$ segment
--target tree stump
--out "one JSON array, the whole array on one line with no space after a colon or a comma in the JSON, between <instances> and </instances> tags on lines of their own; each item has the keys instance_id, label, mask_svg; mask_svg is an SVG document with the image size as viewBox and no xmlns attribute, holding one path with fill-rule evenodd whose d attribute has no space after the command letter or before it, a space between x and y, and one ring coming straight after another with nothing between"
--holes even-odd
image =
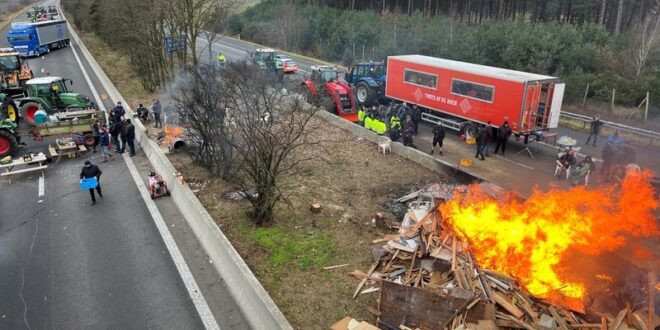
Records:
<instances>
[{"instance_id":1,"label":"tree stump","mask_svg":"<svg viewBox=\"0 0 660 330\"><path fill-rule=\"evenodd\" d=\"M318 203L314 203L310 205L310 211L315 214L317 214L321 212L321 205Z\"/></svg>"}]
</instances>

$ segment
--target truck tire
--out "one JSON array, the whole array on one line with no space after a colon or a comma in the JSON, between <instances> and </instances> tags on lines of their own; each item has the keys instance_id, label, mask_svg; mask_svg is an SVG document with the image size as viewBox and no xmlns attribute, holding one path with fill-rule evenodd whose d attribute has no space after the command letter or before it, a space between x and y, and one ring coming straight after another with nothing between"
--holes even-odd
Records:
<instances>
[{"instance_id":1,"label":"truck tire","mask_svg":"<svg viewBox=\"0 0 660 330\"><path fill-rule=\"evenodd\" d=\"M465 123L463 123L460 129L460 134L466 136L466 138L471 137L476 137L476 127L473 123L469 122Z\"/></svg>"},{"instance_id":2,"label":"truck tire","mask_svg":"<svg viewBox=\"0 0 660 330\"><path fill-rule=\"evenodd\" d=\"M25 103L21 106L21 110L23 119L25 119L28 124L33 127L37 125L35 121L34 117L36 113L40 108L40 106L38 103L29 101Z\"/></svg>"},{"instance_id":3,"label":"truck tire","mask_svg":"<svg viewBox=\"0 0 660 330\"><path fill-rule=\"evenodd\" d=\"M9 104L8 103L6 110L6 114L8 119L13 122L17 124L19 122L19 118L18 109L16 109L13 105Z\"/></svg>"},{"instance_id":4,"label":"truck tire","mask_svg":"<svg viewBox=\"0 0 660 330\"><path fill-rule=\"evenodd\" d=\"M84 133L82 139L82 141L85 146L85 147L90 148L94 146L95 142L95 137L90 133Z\"/></svg>"},{"instance_id":5,"label":"truck tire","mask_svg":"<svg viewBox=\"0 0 660 330\"><path fill-rule=\"evenodd\" d=\"M0 128L0 158L13 154L17 147L17 141L14 135L8 131Z\"/></svg>"},{"instance_id":6,"label":"truck tire","mask_svg":"<svg viewBox=\"0 0 660 330\"><path fill-rule=\"evenodd\" d=\"M367 106L369 106L375 102L377 97L375 89L370 87L366 82L362 81L356 85L356 96L358 103Z\"/></svg>"}]
</instances>

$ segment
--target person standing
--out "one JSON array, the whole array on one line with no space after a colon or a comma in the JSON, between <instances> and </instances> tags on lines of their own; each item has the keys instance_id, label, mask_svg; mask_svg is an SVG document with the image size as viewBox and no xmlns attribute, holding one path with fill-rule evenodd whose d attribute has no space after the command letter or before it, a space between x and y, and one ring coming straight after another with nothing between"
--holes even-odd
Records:
<instances>
[{"instance_id":1,"label":"person standing","mask_svg":"<svg viewBox=\"0 0 660 330\"><path fill-rule=\"evenodd\" d=\"M108 158L112 159L114 158L111 152L111 147L112 147L110 139L110 136L106 127L102 126L100 130L100 145L103 158L103 162L107 162Z\"/></svg>"},{"instance_id":2,"label":"person standing","mask_svg":"<svg viewBox=\"0 0 660 330\"><path fill-rule=\"evenodd\" d=\"M358 111L358 125L364 127L364 121L366 113L364 107L365 106L360 106L359 110Z\"/></svg>"},{"instance_id":3,"label":"person standing","mask_svg":"<svg viewBox=\"0 0 660 330\"><path fill-rule=\"evenodd\" d=\"M589 135L585 143L585 144L589 144L590 141L593 136L593 146L596 147L597 139L598 136L600 132L600 129L603 124L603 123L600 118L599 115L595 115L590 123L590 126Z\"/></svg>"},{"instance_id":4,"label":"person standing","mask_svg":"<svg viewBox=\"0 0 660 330\"><path fill-rule=\"evenodd\" d=\"M484 152L485 140L486 142L485 128L482 124L478 129L476 135L476 143L477 151L475 157L475 158L479 158L481 160L485 160Z\"/></svg>"},{"instance_id":5,"label":"person standing","mask_svg":"<svg viewBox=\"0 0 660 330\"><path fill-rule=\"evenodd\" d=\"M114 117L117 122L121 121L121 118L125 116L125 110L123 107L121 102L119 101L118 100L116 107L113 109L114 113Z\"/></svg>"},{"instance_id":6,"label":"person standing","mask_svg":"<svg viewBox=\"0 0 660 330\"><path fill-rule=\"evenodd\" d=\"M119 152L119 153L123 154L125 151L127 144L127 119L123 117L122 118L120 129L119 133L120 131L121 148Z\"/></svg>"},{"instance_id":7,"label":"person standing","mask_svg":"<svg viewBox=\"0 0 660 330\"><path fill-rule=\"evenodd\" d=\"M126 119L125 129L126 133L125 137L126 139L126 143L128 144L131 157L135 156L135 149L134 145L135 133L135 128L130 119Z\"/></svg>"},{"instance_id":8,"label":"person standing","mask_svg":"<svg viewBox=\"0 0 660 330\"><path fill-rule=\"evenodd\" d=\"M497 141L496 146L494 152L496 155L499 150L500 146L502 149L502 155L504 155L506 148L507 143L509 138L512 133L511 129L509 125L508 121L504 121L504 123L497 129L496 138Z\"/></svg>"},{"instance_id":9,"label":"person standing","mask_svg":"<svg viewBox=\"0 0 660 330\"><path fill-rule=\"evenodd\" d=\"M487 158L489 155L489 149L495 137L494 130L491 121L488 121L486 126L485 127L485 139L484 150L484 154Z\"/></svg>"},{"instance_id":10,"label":"person standing","mask_svg":"<svg viewBox=\"0 0 660 330\"><path fill-rule=\"evenodd\" d=\"M432 156L434 153L434 151L436 147L437 146L439 150L438 154L443 157L443 143L445 136L445 131L444 127L441 122L438 122L436 126L433 129L433 134L432 149L430 153Z\"/></svg>"},{"instance_id":11,"label":"person standing","mask_svg":"<svg viewBox=\"0 0 660 330\"><path fill-rule=\"evenodd\" d=\"M93 153L97 153L97 146L99 145L100 141L100 129L99 124L100 126L100 120L95 120L91 126L92 130L92 135L94 138L93 149Z\"/></svg>"},{"instance_id":12,"label":"person standing","mask_svg":"<svg viewBox=\"0 0 660 330\"><path fill-rule=\"evenodd\" d=\"M420 109L417 104L413 104L411 112L415 135L419 134L418 133L418 130L419 124L422 118L422 114Z\"/></svg>"},{"instance_id":13,"label":"person standing","mask_svg":"<svg viewBox=\"0 0 660 330\"><path fill-rule=\"evenodd\" d=\"M160 100L156 99L152 107L153 115L154 113L155 127L158 128L162 128L161 116L161 112L162 110Z\"/></svg>"},{"instance_id":14,"label":"person standing","mask_svg":"<svg viewBox=\"0 0 660 330\"><path fill-rule=\"evenodd\" d=\"M100 177L102 173L100 169L97 165L93 165L89 160L86 160L80 174L80 183L82 183L84 179L96 178L97 182L96 188L90 188L89 190L91 197L92 201L91 205L96 205L96 200L94 190L96 190L101 198L103 197L100 185Z\"/></svg>"},{"instance_id":15,"label":"person standing","mask_svg":"<svg viewBox=\"0 0 660 330\"><path fill-rule=\"evenodd\" d=\"M111 138L112 144L115 148L115 152L119 153L121 151L121 147L119 139L119 136L122 128L121 126L121 122L113 119L110 126L109 131Z\"/></svg>"}]
</instances>

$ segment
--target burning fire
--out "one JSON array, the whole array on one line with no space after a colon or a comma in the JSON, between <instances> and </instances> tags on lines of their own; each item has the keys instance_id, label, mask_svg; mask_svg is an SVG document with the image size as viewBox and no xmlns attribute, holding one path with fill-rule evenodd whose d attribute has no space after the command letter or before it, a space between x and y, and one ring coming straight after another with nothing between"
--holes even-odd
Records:
<instances>
[{"instance_id":1,"label":"burning fire","mask_svg":"<svg viewBox=\"0 0 660 330\"><path fill-rule=\"evenodd\" d=\"M613 281L613 277L609 275L605 274L599 274L595 275L596 278L605 281L609 281L609 282Z\"/></svg>"},{"instance_id":2,"label":"burning fire","mask_svg":"<svg viewBox=\"0 0 660 330\"><path fill-rule=\"evenodd\" d=\"M588 190L583 187L576 187L566 191L552 190L548 192L535 191L531 197L522 203L514 200L494 201L475 186L465 195L441 205L439 210L461 238L469 242L471 251L481 266L517 278L528 291L536 296L548 298L558 293L564 298L581 300L586 292L586 284L568 276L571 270L580 270L580 265L569 265L567 261L569 252L577 252L588 255L596 255L619 248L626 244L629 237L652 237L660 234L653 211L659 206L649 181L651 173L626 176L620 188L611 186Z\"/></svg>"},{"instance_id":3,"label":"burning fire","mask_svg":"<svg viewBox=\"0 0 660 330\"><path fill-rule=\"evenodd\" d=\"M171 146L176 138L180 137L184 134L184 130L181 127L177 126L166 126L163 131L166 135L165 137L165 141L168 146Z\"/></svg>"}]
</instances>

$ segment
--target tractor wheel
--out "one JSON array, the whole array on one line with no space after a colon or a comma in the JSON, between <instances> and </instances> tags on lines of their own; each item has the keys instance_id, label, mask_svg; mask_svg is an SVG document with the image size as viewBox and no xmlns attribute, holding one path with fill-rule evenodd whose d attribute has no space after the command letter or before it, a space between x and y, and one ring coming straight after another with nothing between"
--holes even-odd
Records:
<instances>
[{"instance_id":1,"label":"tractor wheel","mask_svg":"<svg viewBox=\"0 0 660 330\"><path fill-rule=\"evenodd\" d=\"M6 111L7 113L7 118L11 121L15 123L18 123L19 119L18 111L17 110L12 104L8 104L7 107Z\"/></svg>"},{"instance_id":2,"label":"tractor wheel","mask_svg":"<svg viewBox=\"0 0 660 330\"><path fill-rule=\"evenodd\" d=\"M82 141L85 146L89 148L94 146L95 142L95 140L94 136L90 133L85 133L83 136Z\"/></svg>"},{"instance_id":3,"label":"tractor wheel","mask_svg":"<svg viewBox=\"0 0 660 330\"><path fill-rule=\"evenodd\" d=\"M13 154L17 147L17 140L13 134L6 130L0 129L0 158Z\"/></svg>"},{"instance_id":4,"label":"tractor wheel","mask_svg":"<svg viewBox=\"0 0 660 330\"><path fill-rule=\"evenodd\" d=\"M36 126L37 124L35 120L35 116L36 112L40 109L40 105L38 103L34 102L27 102L23 104L21 108L22 112L22 116L30 126Z\"/></svg>"},{"instance_id":5,"label":"tractor wheel","mask_svg":"<svg viewBox=\"0 0 660 330\"><path fill-rule=\"evenodd\" d=\"M320 107L325 110L333 114L338 115L338 110L336 105L332 97L330 96L326 96L321 99L321 102Z\"/></svg>"},{"instance_id":6,"label":"tractor wheel","mask_svg":"<svg viewBox=\"0 0 660 330\"><path fill-rule=\"evenodd\" d=\"M472 123L465 123L461 126L460 133L461 135L465 135L466 138L472 137L472 138L476 137L476 133L477 131L476 126Z\"/></svg>"},{"instance_id":7,"label":"tractor wheel","mask_svg":"<svg viewBox=\"0 0 660 330\"><path fill-rule=\"evenodd\" d=\"M377 97L375 89L370 87L367 83L362 81L357 84L356 89L356 96L358 103L367 106L369 106L375 102Z\"/></svg>"}]
</instances>

